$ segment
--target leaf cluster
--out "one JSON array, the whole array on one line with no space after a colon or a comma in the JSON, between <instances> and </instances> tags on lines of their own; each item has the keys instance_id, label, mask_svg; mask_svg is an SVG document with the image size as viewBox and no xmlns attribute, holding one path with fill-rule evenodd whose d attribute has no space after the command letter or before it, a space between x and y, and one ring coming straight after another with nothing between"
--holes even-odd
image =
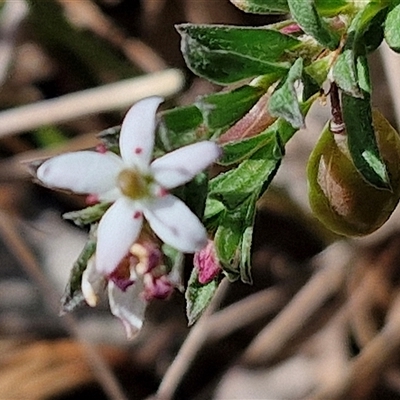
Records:
<instances>
[{"instance_id":1,"label":"leaf cluster","mask_svg":"<svg viewBox=\"0 0 400 400\"><path fill-rule=\"evenodd\" d=\"M224 152L219 162L223 171L211 179L203 175L176 192L202 218L214 241L216 252L225 275L231 280L239 279L251 284L251 244L257 201L268 187L280 166L285 153L285 145L296 132L305 125L305 117L313 102L324 93L325 83L330 80L340 90L340 100L333 112L340 117L348 133L347 137L350 154L355 166L368 183L383 190L391 190L385 163L381 159L372 124L371 93L368 66L368 54L376 49L384 39L395 52L400 52L400 5L398 0L372 0L363 2L340 0L230 0L233 5L246 12L260 14L280 14L287 17L279 23L261 27L181 24L176 27L181 37L181 51L188 67L197 75L225 87L221 92L199 97L194 104L160 112L155 156L198 141L208 139L220 142ZM194 322L201 314L218 286L219 278L204 286L198 282L197 272L193 271L186 293L189 322ZM72 217L80 223L94 223L107 205L101 205L96 209L90 209ZM116 129L100 136L106 146L115 152L118 134Z\"/></svg>"}]
</instances>

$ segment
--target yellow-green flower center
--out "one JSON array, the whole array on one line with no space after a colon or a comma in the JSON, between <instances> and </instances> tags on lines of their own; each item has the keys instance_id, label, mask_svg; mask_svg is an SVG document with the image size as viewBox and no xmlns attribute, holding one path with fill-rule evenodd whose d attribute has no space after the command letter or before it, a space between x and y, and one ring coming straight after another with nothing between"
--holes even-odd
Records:
<instances>
[{"instance_id":1,"label":"yellow-green flower center","mask_svg":"<svg viewBox=\"0 0 400 400\"><path fill-rule=\"evenodd\" d=\"M148 190L149 180L139 172L133 169L123 169L119 174L117 179L117 183L123 195L135 200L140 199L148 195Z\"/></svg>"}]
</instances>

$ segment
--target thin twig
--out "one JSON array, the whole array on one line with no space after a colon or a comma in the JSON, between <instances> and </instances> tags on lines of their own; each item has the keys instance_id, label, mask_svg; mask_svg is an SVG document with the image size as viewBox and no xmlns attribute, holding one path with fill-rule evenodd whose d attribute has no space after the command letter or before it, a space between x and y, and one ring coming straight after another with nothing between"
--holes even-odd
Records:
<instances>
[{"instance_id":1,"label":"thin twig","mask_svg":"<svg viewBox=\"0 0 400 400\"><path fill-rule=\"evenodd\" d=\"M330 388L324 388L317 393L312 398L313 400L334 399L361 399L365 398L366 394L385 370L384 365L388 366L392 360L397 358L400 345L400 315L399 311L400 305L400 296L399 294L393 304L387 323L377 336L366 346L362 350L354 359L351 363L347 374L342 375L340 381L336 383L334 392Z\"/></svg>"},{"instance_id":2,"label":"thin twig","mask_svg":"<svg viewBox=\"0 0 400 400\"><path fill-rule=\"evenodd\" d=\"M56 124L88 115L98 113L124 109L142 98L155 95L166 97L174 95L183 88L184 80L182 72L176 69L169 69L160 72L125 80L95 88L86 90L31 104L0 112L0 137L31 130L46 125Z\"/></svg>"},{"instance_id":3,"label":"thin twig","mask_svg":"<svg viewBox=\"0 0 400 400\"><path fill-rule=\"evenodd\" d=\"M269 314L275 312L284 305L288 298L288 291L280 287L272 287L267 289L260 291L241 300L215 313L209 317L207 322L209 332L208 341L215 341L220 340L236 331Z\"/></svg>"},{"instance_id":4,"label":"thin twig","mask_svg":"<svg viewBox=\"0 0 400 400\"><path fill-rule=\"evenodd\" d=\"M325 302L342 284L351 252L348 244L344 242L339 242L329 247L323 255L327 258L325 263L321 263L323 266L295 296L290 302L266 328L260 332L244 353L242 361L247 364L260 364L274 357L304 324Z\"/></svg>"},{"instance_id":5,"label":"thin twig","mask_svg":"<svg viewBox=\"0 0 400 400\"><path fill-rule=\"evenodd\" d=\"M1 236L10 250L20 262L26 271L39 287L45 299L45 303L53 314L58 317L59 311L59 295L54 287L42 271L35 256L29 247L20 236L17 229L17 220L1 212L0 215L0 232ZM100 384L110 400L128 400L110 368L92 344L83 336L75 319L70 313L59 320L64 324L67 331L81 344L88 361L99 384Z\"/></svg>"},{"instance_id":6,"label":"thin twig","mask_svg":"<svg viewBox=\"0 0 400 400\"><path fill-rule=\"evenodd\" d=\"M7 77L7 72L12 60L12 57L15 50L15 43L18 30L22 22L28 13L28 6L24 0L16 0L10 1L11 0L5 2L1 11L0 28L0 86Z\"/></svg>"},{"instance_id":7,"label":"thin twig","mask_svg":"<svg viewBox=\"0 0 400 400\"><path fill-rule=\"evenodd\" d=\"M135 38L128 38L126 34L109 18L105 15L97 5L93 1L87 0L83 2L76 2L68 0L58 0L62 5L67 13L71 22L82 28L89 29L96 34L113 45L121 49L122 51L129 60L147 73L159 71L165 69L167 66L163 59L150 47L140 40Z\"/></svg>"},{"instance_id":8,"label":"thin twig","mask_svg":"<svg viewBox=\"0 0 400 400\"><path fill-rule=\"evenodd\" d=\"M165 374L156 395L156 399L165 400L171 400L179 384L199 351L207 339L209 331L208 326L209 317L221 301L225 294L229 284L227 279L225 278L221 283L209 306L197 323L191 330L188 336L179 351L177 355Z\"/></svg>"}]
</instances>

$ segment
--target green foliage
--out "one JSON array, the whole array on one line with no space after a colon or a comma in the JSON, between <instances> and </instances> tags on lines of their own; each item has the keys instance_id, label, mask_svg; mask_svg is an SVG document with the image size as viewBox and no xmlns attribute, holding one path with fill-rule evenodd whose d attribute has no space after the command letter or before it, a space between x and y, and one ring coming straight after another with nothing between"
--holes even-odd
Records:
<instances>
[{"instance_id":1,"label":"green foliage","mask_svg":"<svg viewBox=\"0 0 400 400\"><path fill-rule=\"evenodd\" d=\"M316 6L313 1L295 0L288 0L290 12L293 18L305 32L316 39L321 44L330 50L334 50L338 47L340 38L339 34L329 26L323 18L319 14Z\"/></svg>"},{"instance_id":2,"label":"green foliage","mask_svg":"<svg viewBox=\"0 0 400 400\"><path fill-rule=\"evenodd\" d=\"M219 281L215 279L204 285L200 284L198 280L198 274L196 269L193 269L188 284L187 289L185 293L186 303L186 311L189 325L194 324L204 311L207 307L212 299L215 292L218 287Z\"/></svg>"},{"instance_id":3,"label":"green foliage","mask_svg":"<svg viewBox=\"0 0 400 400\"><path fill-rule=\"evenodd\" d=\"M68 283L65 289L61 302L61 314L71 311L83 304L85 300L81 290L81 284L83 272L84 272L90 259L94 255L96 248L95 232L97 228L97 225L93 225L87 242L78 258L73 265Z\"/></svg>"},{"instance_id":4,"label":"green foliage","mask_svg":"<svg viewBox=\"0 0 400 400\"><path fill-rule=\"evenodd\" d=\"M348 144L349 150L356 168L369 183L381 189L390 189L390 184L385 164L381 157L377 143L374 130L372 123L372 114L369 96L365 93L364 98L356 98L343 93L342 97L343 111L343 116L346 127Z\"/></svg>"},{"instance_id":5,"label":"green foliage","mask_svg":"<svg viewBox=\"0 0 400 400\"><path fill-rule=\"evenodd\" d=\"M400 28L399 30L400 24L400 3L390 11L387 16L385 23L384 35L387 42L390 47L396 52L400 52Z\"/></svg>"},{"instance_id":6,"label":"green foliage","mask_svg":"<svg viewBox=\"0 0 400 400\"><path fill-rule=\"evenodd\" d=\"M70 212L63 214L63 218L69 220L73 221L76 225L82 227L96 222L100 220L100 219L109 207L111 203L99 203L81 210L75 211Z\"/></svg>"},{"instance_id":7,"label":"green foliage","mask_svg":"<svg viewBox=\"0 0 400 400\"><path fill-rule=\"evenodd\" d=\"M287 4L287 0L230 0L232 4L233 4L240 9L244 11L249 13L262 14L284 14L288 12L289 8Z\"/></svg>"},{"instance_id":8,"label":"green foliage","mask_svg":"<svg viewBox=\"0 0 400 400\"><path fill-rule=\"evenodd\" d=\"M257 202L270 184L280 166L285 153L285 145L299 129L305 126L305 118L313 102L320 96L331 95L332 118L339 127L344 123L351 165L368 187L376 187L381 192L390 193L391 188L386 165L380 154L375 135L370 101L372 89L369 77L368 54L376 49L384 38L393 50L400 52L400 4L399 0L358 2L342 0L229 0L237 7L246 12L260 14L290 14L284 22L261 27L181 24L176 27L181 37L181 50L186 63L193 73L214 83L225 86L224 90L198 98L193 104L161 112L157 131L155 157L188 144L203 140L217 140L231 127L238 132L237 138L221 145L224 151L219 161L224 170L209 180L207 174L201 174L188 184L174 191L203 221L214 241L215 249L225 275L230 279L251 283L251 254L253 227ZM198 280L197 271L193 270L186 290L187 312L190 325L195 322L210 302L219 283L216 279L203 286ZM76 266L65 298L81 300L78 283L88 259L94 250L92 243L81 256ZM66 216L79 225L94 224L102 215L109 204L101 204ZM100 138L109 150L118 153L119 128L101 133ZM182 255L171 252L171 264L182 264ZM326 94L326 83L329 79L332 90ZM66 33L70 27L60 25ZM65 307L76 302L68 300ZM81 52L82 61L88 55ZM266 118L260 124L259 115Z\"/></svg>"},{"instance_id":9,"label":"green foliage","mask_svg":"<svg viewBox=\"0 0 400 400\"><path fill-rule=\"evenodd\" d=\"M304 126L304 119L300 109L299 101L299 97L296 91L295 84L301 79L303 72L303 58L298 58L291 68L283 84L272 94L268 107L271 114L278 117L281 117L290 122L293 127L300 128Z\"/></svg>"},{"instance_id":10,"label":"green foliage","mask_svg":"<svg viewBox=\"0 0 400 400\"><path fill-rule=\"evenodd\" d=\"M196 74L216 83L224 85L263 75L272 75L278 78L284 75L290 67L290 63L293 59L293 53L302 43L295 38L271 29L261 28L250 28L240 27L184 24L176 26L182 38L181 45L182 53L189 68Z\"/></svg>"}]
</instances>

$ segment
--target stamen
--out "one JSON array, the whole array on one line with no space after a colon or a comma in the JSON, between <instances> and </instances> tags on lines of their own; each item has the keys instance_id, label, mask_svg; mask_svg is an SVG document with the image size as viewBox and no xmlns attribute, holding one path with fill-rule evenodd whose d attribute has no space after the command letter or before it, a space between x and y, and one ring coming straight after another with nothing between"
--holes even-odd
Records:
<instances>
[{"instance_id":1,"label":"stamen","mask_svg":"<svg viewBox=\"0 0 400 400\"><path fill-rule=\"evenodd\" d=\"M111 281L113 281L118 288L123 291L126 291L128 287L135 283L134 280L131 279L130 274L130 262L129 257L125 257L120 263L118 266L108 277Z\"/></svg>"}]
</instances>

